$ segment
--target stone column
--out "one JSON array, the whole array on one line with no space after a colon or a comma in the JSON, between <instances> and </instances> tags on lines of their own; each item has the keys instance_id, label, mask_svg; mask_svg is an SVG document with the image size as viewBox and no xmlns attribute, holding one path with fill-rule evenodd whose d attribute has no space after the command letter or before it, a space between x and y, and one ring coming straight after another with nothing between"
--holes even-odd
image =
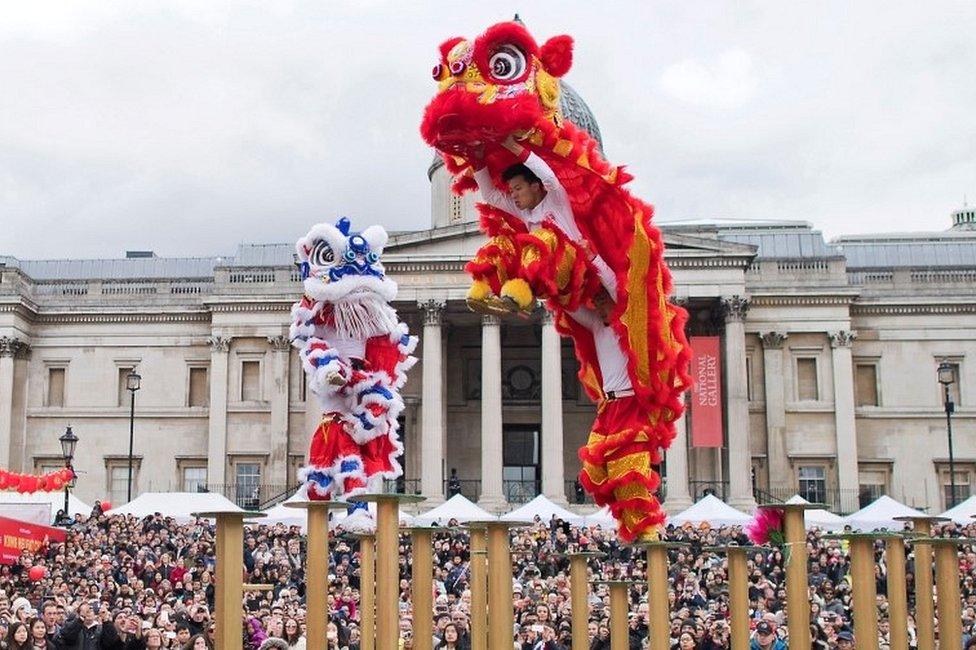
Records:
<instances>
[{"instance_id":1,"label":"stone column","mask_svg":"<svg viewBox=\"0 0 976 650\"><path fill-rule=\"evenodd\" d=\"M541 401L542 415L542 493L551 500L562 505L567 504L564 476L563 429L562 376L561 342L552 313L545 309L543 313L542 334L542 397Z\"/></svg>"},{"instance_id":2,"label":"stone column","mask_svg":"<svg viewBox=\"0 0 976 650\"><path fill-rule=\"evenodd\" d=\"M693 503L689 488L687 436L687 406L685 411L679 419L674 422L676 434L674 439L666 452L667 484L667 490L664 508L669 514L674 514L690 507Z\"/></svg>"},{"instance_id":3,"label":"stone column","mask_svg":"<svg viewBox=\"0 0 976 650\"><path fill-rule=\"evenodd\" d=\"M855 424L855 408L853 378L852 344L857 332L841 330L829 334L832 350L832 357L838 477L839 496L838 503L842 512L857 510L859 483L857 439Z\"/></svg>"},{"instance_id":4,"label":"stone column","mask_svg":"<svg viewBox=\"0 0 976 650\"><path fill-rule=\"evenodd\" d=\"M783 344L788 335L782 332L769 331L759 334L763 347L764 384L767 436L767 463L769 475L769 487L773 496L782 499L790 496L792 484L786 445L786 420L785 409Z\"/></svg>"},{"instance_id":5,"label":"stone column","mask_svg":"<svg viewBox=\"0 0 976 650\"><path fill-rule=\"evenodd\" d=\"M289 400L289 366L291 345L287 336L272 336L267 338L271 348L272 389L270 398L271 406L268 473L263 483L269 484L274 494L262 495L269 497L282 491L295 481L296 477L288 477Z\"/></svg>"},{"instance_id":6,"label":"stone column","mask_svg":"<svg viewBox=\"0 0 976 650\"><path fill-rule=\"evenodd\" d=\"M26 343L15 337L2 336L0 340L0 467L17 471L19 467L11 467L10 462L13 455L11 451L11 445L14 440L14 393L16 389L15 374L15 359L26 355L29 348Z\"/></svg>"},{"instance_id":7,"label":"stone column","mask_svg":"<svg viewBox=\"0 0 976 650\"><path fill-rule=\"evenodd\" d=\"M503 436L502 417L500 321L498 317L486 314L482 319L481 415L481 488L479 505L490 511L504 507L506 501L503 490Z\"/></svg>"},{"instance_id":8,"label":"stone column","mask_svg":"<svg viewBox=\"0 0 976 650\"><path fill-rule=\"evenodd\" d=\"M725 392L727 403L728 450L729 505L738 509L749 512L756 506L751 483L751 456L749 436L749 420L747 386L747 374L744 321L748 308L748 299L737 296L722 299L723 313L725 317Z\"/></svg>"},{"instance_id":9,"label":"stone column","mask_svg":"<svg viewBox=\"0 0 976 650\"><path fill-rule=\"evenodd\" d=\"M427 300L418 304L424 315L422 342L422 387L421 410L422 425L421 460L421 492L426 499L425 506L432 506L444 502L443 464L444 450L443 442L444 428L444 413L442 401L443 366L442 323L446 302L441 300Z\"/></svg>"},{"instance_id":10,"label":"stone column","mask_svg":"<svg viewBox=\"0 0 976 650\"><path fill-rule=\"evenodd\" d=\"M229 350L232 338L213 335L208 340L211 350L209 423L208 442L208 473L207 482L211 490L226 494L227 436L227 407Z\"/></svg>"}]
</instances>

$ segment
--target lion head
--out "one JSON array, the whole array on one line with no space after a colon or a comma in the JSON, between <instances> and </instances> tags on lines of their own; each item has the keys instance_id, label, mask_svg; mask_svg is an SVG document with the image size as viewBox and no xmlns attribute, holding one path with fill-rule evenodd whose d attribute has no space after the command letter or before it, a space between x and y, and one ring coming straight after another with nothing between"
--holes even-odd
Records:
<instances>
[{"instance_id":1,"label":"lion head","mask_svg":"<svg viewBox=\"0 0 976 650\"><path fill-rule=\"evenodd\" d=\"M562 119L559 104L560 87L558 78L568 72L572 62L572 38L565 35L553 37L540 46L519 22L507 22L494 25L473 41L456 36L440 46L440 57L431 74L438 85L438 93L426 108L420 132L427 143L445 153L468 157L472 149L486 142L498 142L511 134L523 134L546 120L560 126Z\"/></svg>"}]
</instances>

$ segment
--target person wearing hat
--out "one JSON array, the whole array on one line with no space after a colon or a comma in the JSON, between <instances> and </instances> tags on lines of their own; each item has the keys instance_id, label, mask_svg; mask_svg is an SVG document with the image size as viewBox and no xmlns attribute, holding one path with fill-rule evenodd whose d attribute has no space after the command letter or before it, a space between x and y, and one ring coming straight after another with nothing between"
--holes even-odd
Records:
<instances>
[{"instance_id":1,"label":"person wearing hat","mask_svg":"<svg viewBox=\"0 0 976 650\"><path fill-rule=\"evenodd\" d=\"M787 646L784 641L777 637L775 624L766 620L761 620L756 626L755 632L750 643L750 650L787 650Z\"/></svg>"},{"instance_id":2,"label":"person wearing hat","mask_svg":"<svg viewBox=\"0 0 976 650\"><path fill-rule=\"evenodd\" d=\"M16 597L12 603L11 610L14 620L26 623L33 615L33 610L30 603L27 598L21 597Z\"/></svg>"},{"instance_id":3,"label":"person wearing hat","mask_svg":"<svg viewBox=\"0 0 976 650\"><path fill-rule=\"evenodd\" d=\"M855 641L854 636L850 630L846 629L843 629L836 634L836 648L839 650L853 650Z\"/></svg>"}]
</instances>

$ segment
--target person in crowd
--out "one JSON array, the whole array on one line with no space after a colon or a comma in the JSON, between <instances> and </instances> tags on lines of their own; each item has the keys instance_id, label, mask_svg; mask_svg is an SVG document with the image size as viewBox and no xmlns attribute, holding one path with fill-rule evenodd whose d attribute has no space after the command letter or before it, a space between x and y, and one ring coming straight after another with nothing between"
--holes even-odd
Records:
<instances>
[{"instance_id":1,"label":"person in crowd","mask_svg":"<svg viewBox=\"0 0 976 650\"><path fill-rule=\"evenodd\" d=\"M26 633L29 647L62 650L109 650L214 648L214 525L204 520L182 523L160 514L141 519L98 512L93 517L77 516L65 539L34 552L24 551L15 565L0 566L0 645L15 643ZM648 644L648 593L641 582L648 571L643 555L632 547L619 544L612 529L541 520L511 532L515 635L522 647L559 650L572 644L569 569L565 553L580 550L604 553L590 562L593 580L633 580L628 627L630 648L642 648ZM684 525L667 529L665 538L691 545L671 553L669 574L670 646L700 650L725 650L730 644L728 575L725 557L706 549L732 543L747 544L740 528ZM298 527L254 524L246 528L243 552L252 559L246 582L273 584L271 591L245 590L242 596L246 648L258 650L269 637L279 647L305 649L305 539ZM853 626L848 548L814 530L808 532L810 637L813 649L843 647ZM450 526L434 532L434 643L439 647L470 648L473 611L470 587L471 555L466 531ZM785 558L780 549L768 548L750 554L747 565L753 648L780 650L789 641L785 613ZM329 647L358 650L361 633L359 543L339 535L330 547ZM960 545L963 646L971 640L976 619L976 542ZM588 596L591 609L586 642L591 649L609 648L609 590L597 585ZM401 646L413 647L409 539L401 540L399 607ZM879 646L889 643L887 566L878 571ZM936 535L976 538L975 525L937 527ZM47 576L35 581L28 574L34 563L50 567ZM913 567L910 549L908 596L913 607ZM918 646L913 618L909 624L910 645Z\"/></svg>"},{"instance_id":2,"label":"person in crowd","mask_svg":"<svg viewBox=\"0 0 976 650\"><path fill-rule=\"evenodd\" d=\"M27 624L21 621L16 621L9 626L8 633L2 644L2 648L9 650L29 650L29 628Z\"/></svg>"}]
</instances>

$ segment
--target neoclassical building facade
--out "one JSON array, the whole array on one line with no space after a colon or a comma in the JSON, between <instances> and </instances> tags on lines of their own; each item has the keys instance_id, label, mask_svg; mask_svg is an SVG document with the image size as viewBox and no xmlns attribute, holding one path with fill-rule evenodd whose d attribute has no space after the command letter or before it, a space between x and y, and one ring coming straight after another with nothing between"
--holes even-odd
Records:
<instances>
[{"instance_id":1,"label":"neoclassical building facade","mask_svg":"<svg viewBox=\"0 0 976 650\"><path fill-rule=\"evenodd\" d=\"M945 408L935 369L944 360L952 365L953 435L957 490L967 497L976 481L976 210L965 207L953 213L947 229L926 233L842 237L829 242L807 222L689 221L662 224L675 286L674 301L690 310L689 334L721 337L723 447L694 448L687 416L663 466L667 508L683 508L710 489L742 509L798 493L847 513L880 493L935 512L947 504L949 479ZM134 369L143 377L135 399L134 492L216 489L253 508L291 490L318 415L306 394L300 365L286 338L289 306L301 291L290 244L240 245L233 257L165 258L142 252L111 260L22 260L0 256L0 467L37 472L63 465L58 438L69 424L80 438L75 459L79 497L124 502L127 484L130 399L125 377ZM384 259L388 273L400 284L398 310L421 339L417 364L405 389L403 487L439 502L451 485L496 511L541 492L559 501L578 501L576 449L584 442L595 411L576 383L573 351L541 310L531 320L486 318L469 312L463 301L469 282L462 268L483 240L473 207L477 196L452 197L446 170L435 161L431 168L431 228L392 234ZM570 88L564 100L569 117L599 136L596 120ZM354 225L368 225L366 215L354 215Z\"/></svg>"}]
</instances>

